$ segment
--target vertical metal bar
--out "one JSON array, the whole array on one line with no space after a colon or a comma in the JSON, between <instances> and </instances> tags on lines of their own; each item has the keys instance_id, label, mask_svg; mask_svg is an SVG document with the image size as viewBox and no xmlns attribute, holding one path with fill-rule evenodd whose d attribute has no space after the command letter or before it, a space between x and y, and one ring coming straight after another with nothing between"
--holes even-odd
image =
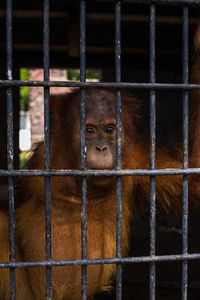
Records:
<instances>
[{"instance_id":1,"label":"vertical metal bar","mask_svg":"<svg viewBox=\"0 0 200 300\"><path fill-rule=\"evenodd\" d=\"M13 93L12 88L8 88L7 91L7 150L8 170L14 170L14 154L13 131ZM15 228L14 205L14 181L12 177L9 177L8 182L9 211L9 258L10 262L15 262ZM7 0L6 23L6 28L7 50L7 79L12 81L13 77L13 72L12 59L13 61L12 52L12 0ZM16 299L16 283L15 268L10 268L10 299Z\"/></svg>"},{"instance_id":2,"label":"vertical metal bar","mask_svg":"<svg viewBox=\"0 0 200 300\"><path fill-rule=\"evenodd\" d=\"M81 0L80 5L80 81L85 83L86 79L86 0ZM82 245L82 259L87 259L87 186L86 177L82 178L81 214L81 223ZM81 111L80 109L81 114L80 118L81 126L81 167L83 170L86 169L86 135L85 137L86 129L86 94L84 89L81 89ZM87 265L82 266L81 281L81 300L87 300Z\"/></svg>"},{"instance_id":3,"label":"vertical metal bar","mask_svg":"<svg viewBox=\"0 0 200 300\"><path fill-rule=\"evenodd\" d=\"M183 254L188 254L188 176L184 175L183 178L183 215L182 219L183 239ZM183 169L188 169L188 99L189 99L188 95L188 91L183 91ZM188 7L184 7L183 10L183 83L188 84L188 71L189 67L188 58L189 57L188 52ZM182 268L182 300L187 300L188 280L188 261L183 261Z\"/></svg>"},{"instance_id":4,"label":"vertical metal bar","mask_svg":"<svg viewBox=\"0 0 200 300\"><path fill-rule=\"evenodd\" d=\"M150 181L150 256L154 256L156 252L155 242L156 240L156 185L155 176L151 176ZM156 142L156 110L155 103L156 99L155 94L155 90L151 90L150 95L150 169L155 169L155 164ZM150 82L155 84L155 5L151 5L150 8ZM156 281L156 276L155 263L150 263L150 299L155 300L156 295L155 291Z\"/></svg>"},{"instance_id":5,"label":"vertical metal bar","mask_svg":"<svg viewBox=\"0 0 200 300\"><path fill-rule=\"evenodd\" d=\"M50 170L50 97L49 88L45 86L44 91L44 156L45 170ZM51 186L50 177L45 177L45 225L46 247L46 260L51 262ZM49 0L44 0L44 10L43 45L43 53L44 75L44 80L47 81L49 80L49 21ZM46 267L46 299L52 299L52 283L51 285L52 277L51 267Z\"/></svg>"},{"instance_id":6,"label":"vertical metal bar","mask_svg":"<svg viewBox=\"0 0 200 300\"><path fill-rule=\"evenodd\" d=\"M121 177L117 176L116 179L116 256L120 259L122 256L122 219L122 182ZM115 62L116 82L121 83L121 1L119 0L115 4ZM117 89L116 94L116 158L117 156L116 165L116 169L121 169L121 91ZM116 270L116 300L122 300L122 265L117 263Z\"/></svg>"}]
</instances>

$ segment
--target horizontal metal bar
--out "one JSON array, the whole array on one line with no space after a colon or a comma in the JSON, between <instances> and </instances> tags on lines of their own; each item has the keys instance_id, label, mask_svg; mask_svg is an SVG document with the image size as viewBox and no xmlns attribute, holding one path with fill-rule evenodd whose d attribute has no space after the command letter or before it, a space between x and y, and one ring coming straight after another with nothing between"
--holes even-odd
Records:
<instances>
[{"instance_id":1,"label":"horizontal metal bar","mask_svg":"<svg viewBox=\"0 0 200 300\"><path fill-rule=\"evenodd\" d=\"M164 4L181 5L179 4L185 5L189 4L189 5L193 4L194 5L200 5L200 1L198 0L122 0L123 2L136 3L143 4L141 3L148 4Z\"/></svg>"},{"instance_id":2,"label":"horizontal metal bar","mask_svg":"<svg viewBox=\"0 0 200 300\"><path fill-rule=\"evenodd\" d=\"M190 5L198 5L200 4L200 0L122 0L122 3L127 3L144 4L159 4L164 5L168 4L173 5L185 5L189 4ZM110 3L109 2L113 3L113 0L88 0L88 2L106 2ZM68 2L76 1L80 1L78 0L68 0Z\"/></svg>"},{"instance_id":3,"label":"horizontal metal bar","mask_svg":"<svg viewBox=\"0 0 200 300\"><path fill-rule=\"evenodd\" d=\"M54 260L50 262L48 261L25 262L12 262L14 263L8 262L0 263L0 268L11 268L15 267L18 268L27 267L31 267L62 266L67 266L90 265L95 265L100 264L98 265L107 264L116 264L123 263L121 264L140 263L165 262L174 261L195 260L199 260L200 258L200 254L198 253L195 253L191 254L180 254L170 255L148 256L132 257L118 258L114 258L96 259L92 259L70 260Z\"/></svg>"},{"instance_id":4,"label":"horizontal metal bar","mask_svg":"<svg viewBox=\"0 0 200 300\"><path fill-rule=\"evenodd\" d=\"M194 84L172 83L128 83L122 82L118 83L114 82L84 82L62 81L31 81L11 80L0 80L0 87L8 87L25 86L46 87L71 87L84 88L93 87L110 88L114 88L121 89L119 88L136 89L174 89L187 90L200 89L200 84Z\"/></svg>"},{"instance_id":5,"label":"horizontal metal bar","mask_svg":"<svg viewBox=\"0 0 200 300\"><path fill-rule=\"evenodd\" d=\"M62 170L53 170L49 171L39 170L14 170L16 171L8 170L0 170L0 177L10 177L8 176L15 177L21 176L26 177L34 177L39 176L37 177L48 176L154 176L163 175L161 176L168 175L183 175L200 174L200 168L190 168L186 169L158 169L154 170L140 169L134 170L130 169L114 170Z\"/></svg>"}]
</instances>

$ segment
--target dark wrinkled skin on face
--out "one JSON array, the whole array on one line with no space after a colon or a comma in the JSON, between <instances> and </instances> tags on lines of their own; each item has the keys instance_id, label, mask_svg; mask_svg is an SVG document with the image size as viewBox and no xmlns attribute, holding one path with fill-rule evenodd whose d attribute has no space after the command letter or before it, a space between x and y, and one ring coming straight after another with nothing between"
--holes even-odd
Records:
<instances>
[{"instance_id":1,"label":"dark wrinkled skin on face","mask_svg":"<svg viewBox=\"0 0 200 300\"><path fill-rule=\"evenodd\" d=\"M87 156L87 167L93 169L108 169L115 168L116 152L116 128L115 113L112 105L104 101L98 102L93 110L90 101L88 104L86 123L86 134Z\"/></svg>"},{"instance_id":2,"label":"dark wrinkled skin on face","mask_svg":"<svg viewBox=\"0 0 200 300\"><path fill-rule=\"evenodd\" d=\"M92 169L114 169L116 165L116 128L115 111L115 107L114 103L109 101L109 99L104 99L95 103L89 100L87 104L86 123L86 136L87 158L87 168ZM97 178L93 178L93 183L104 185L108 184L114 178L110 177L99 177Z\"/></svg>"}]
</instances>

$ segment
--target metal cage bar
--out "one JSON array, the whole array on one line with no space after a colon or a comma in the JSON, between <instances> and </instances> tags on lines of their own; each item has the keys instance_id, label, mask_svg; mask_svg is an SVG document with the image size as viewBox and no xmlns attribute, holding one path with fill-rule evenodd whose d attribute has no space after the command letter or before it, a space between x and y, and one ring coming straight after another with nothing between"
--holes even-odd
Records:
<instances>
[{"instance_id":1,"label":"metal cage bar","mask_svg":"<svg viewBox=\"0 0 200 300\"><path fill-rule=\"evenodd\" d=\"M183 181L183 214L182 219L183 241L183 254L188 254L188 176L184 174ZM188 91L183 91L183 168L186 169L188 168L188 102L189 98ZM183 10L183 82L187 84L188 82L188 72L189 68L188 55L188 7L184 7ZM189 261L185 260L182 265L182 299L187 300L188 284L188 262Z\"/></svg>"},{"instance_id":2,"label":"metal cage bar","mask_svg":"<svg viewBox=\"0 0 200 300\"><path fill-rule=\"evenodd\" d=\"M45 170L50 171L50 94L49 87L44 87L44 162ZM46 260L50 262L51 260L51 187L50 176L45 176L45 226L46 248ZM49 19L49 0L44 0L44 14L43 37L43 53L44 75L44 80L49 81L49 32L50 28ZM52 273L51 266L46 266L46 299L52 299L52 287L51 283L52 277Z\"/></svg>"},{"instance_id":3,"label":"metal cage bar","mask_svg":"<svg viewBox=\"0 0 200 300\"><path fill-rule=\"evenodd\" d=\"M112 170L94 170L96 169L89 170L66 170L68 169L62 170L63 169L47 171L43 170L28 170L30 171L24 170L0 170L0 177L20 177L18 176L25 177L33 177L37 176L41 177L46 176L83 176L81 177L88 176L134 176L132 175L139 176L154 176L161 175L159 176L170 175L183 175L200 174L200 168L190 168L186 169L157 169L153 170L141 169L136 169L130 170L132 169Z\"/></svg>"},{"instance_id":4,"label":"metal cage bar","mask_svg":"<svg viewBox=\"0 0 200 300\"><path fill-rule=\"evenodd\" d=\"M200 84L196 84L172 83L131 83L119 82L121 83L113 82L86 82L52 81L33 81L11 80L13 81L5 80L0 80L0 87L12 87L16 86L17 87L25 86L46 87L73 87L84 88L95 87L123 89L160 89L165 90L163 89L169 90L173 89L180 90L196 90L200 89Z\"/></svg>"},{"instance_id":5,"label":"metal cage bar","mask_svg":"<svg viewBox=\"0 0 200 300\"><path fill-rule=\"evenodd\" d=\"M8 170L12 171L14 168L14 154L13 131L13 91L11 87L8 87L7 90L7 152ZM15 263L15 228L14 205L14 181L12 177L8 177L8 187L9 209L9 259L11 263ZM12 0L7 0L6 5L7 3L6 20L6 28L7 50L7 79L12 82L13 79L13 58L12 53L13 55L12 46ZM10 271L10 297L12 300L16 299L16 283L15 268L11 266Z\"/></svg>"},{"instance_id":6,"label":"metal cage bar","mask_svg":"<svg viewBox=\"0 0 200 300\"><path fill-rule=\"evenodd\" d=\"M198 6L200 4L199 0L123 0L124 3L135 3L141 5L139 4L144 4L151 5L149 4L162 5L167 5L178 6L183 5ZM88 2L105 2L110 3L108 2L113 2L113 0L88 0ZM73 0L76 1L80 1L78 0Z\"/></svg>"},{"instance_id":7,"label":"metal cage bar","mask_svg":"<svg viewBox=\"0 0 200 300\"><path fill-rule=\"evenodd\" d=\"M196 84L172 83L133 83L119 82L121 83L113 82L88 82L54 81L33 81L11 80L13 81L5 80L0 80L0 87L19 87L23 86L40 87L71 87L84 88L95 87L123 89L145 89L149 90L154 89L171 90L172 89L181 90L196 90L200 89L200 84Z\"/></svg>"},{"instance_id":8,"label":"metal cage bar","mask_svg":"<svg viewBox=\"0 0 200 300\"><path fill-rule=\"evenodd\" d=\"M80 82L82 83L86 81L86 0L81 0L80 3ZM82 180L81 206L81 225L82 255L82 259L87 259L87 184L86 177L83 177ZM86 170L86 135L85 137L86 129L86 94L84 89L81 89L80 100L80 109L81 139L81 166L82 170ZM83 265L81 272L81 300L87 300L87 265Z\"/></svg>"},{"instance_id":9,"label":"metal cage bar","mask_svg":"<svg viewBox=\"0 0 200 300\"><path fill-rule=\"evenodd\" d=\"M155 176L151 176L150 179L150 255L155 257L156 251L155 253L156 230L156 180ZM150 170L154 170L156 166L155 164L156 142L156 109L155 104L156 98L155 91L153 88L150 92ZM155 84L155 5L151 5L150 8L150 82ZM150 263L150 281L149 285L150 289L150 299L155 300L156 298L155 285L156 287L156 276L155 263Z\"/></svg>"},{"instance_id":10,"label":"metal cage bar","mask_svg":"<svg viewBox=\"0 0 200 300\"><path fill-rule=\"evenodd\" d=\"M18 262L10 263L12 262L4 263L0 263L0 268L9 268L13 267L17 268L32 267L40 267L53 266L51 267L60 266L81 266L85 265L108 264L117 264L122 263L120 264L140 263L163 262L175 262L187 260L200 260L200 254L176 254L174 255L158 255L153 257L151 256L129 257L116 258L94 259L89 259L67 260L53 260L50 262L45 261L27 262L29 261L23 262Z\"/></svg>"},{"instance_id":11,"label":"metal cage bar","mask_svg":"<svg viewBox=\"0 0 200 300\"><path fill-rule=\"evenodd\" d=\"M116 257L121 259L122 255L122 178L118 176L116 178ZM115 77L117 83L121 82L121 1L116 1L115 6ZM121 168L121 91L117 89L116 94L116 167L119 171ZM116 300L122 300L122 268L121 264L117 264L116 269Z\"/></svg>"}]
</instances>

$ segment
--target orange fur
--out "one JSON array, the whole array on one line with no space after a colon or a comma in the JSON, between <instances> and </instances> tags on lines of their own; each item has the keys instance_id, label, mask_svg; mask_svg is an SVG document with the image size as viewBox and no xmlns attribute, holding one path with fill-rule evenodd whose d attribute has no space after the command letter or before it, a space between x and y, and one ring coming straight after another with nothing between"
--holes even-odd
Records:
<instances>
[{"instance_id":1,"label":"orange fur","mask_svg":"<svg viewBox=\"0 0 200 300\"><path fill-rule=\"evenodd\" d=\"M51 177L51 186L52 260L75 259L81 259L81 178L67 176L69 177ZM116 211L115 207L116 199L115 192L116 188L115 177L101 179L88 177L87 200L87 226L88 258L114 258L116 254ZM26 178L21 181L19 196L23 202L16 211L16 230L17 260L24 261L42 261L46 259L45 248L45 211L44 178L38 177ZM79 90L59 99L55 124L51 134L51 169L80 169L80 124L79 119L80 111L79 107L80 95ZM129 97L122 91L122 169L149 169L149 144L138 136L135 123L138 118L137 110L139 105L136 99ZM128 247L129 225L134 203L138 197L149 199L149 176L127 176L122 178L122 243L123 255L127 255ZM81 298L81 266L72 266L68 267L52 267L52 279L53 299L62 300L77 300ZM45 268L36 268L17 269L17 299L23 300L28 299L45 300ZM157 199L162 206L166 208L174 206L179 208L181 201L182 176L157 176L156 181ZM111 279L115 272L115 265L88 265L88 297L109 288ZM109 109L115 110L115 94L112 90L102 89L87 89L86 93L88 106L94 110L94 114L98 119L98 112L95 112L95 105L105 100L105 120ZM177 168L181 167L180 159L173 159L166 150L159 149L157 155L157 168ZM43 144L39 144L28 164L28 169L44 169L43 158L44 153ZM4 224L5 215L1 216L3 229L0 235L2 251L0 255L0 261L8 260L8 237L5 236L6 228ZM4 295L1 299L9 299L8 283L9 271L0 269L0 295ZM108 109L106 102L110 105Z\"/></svg>"}]
</instances>

